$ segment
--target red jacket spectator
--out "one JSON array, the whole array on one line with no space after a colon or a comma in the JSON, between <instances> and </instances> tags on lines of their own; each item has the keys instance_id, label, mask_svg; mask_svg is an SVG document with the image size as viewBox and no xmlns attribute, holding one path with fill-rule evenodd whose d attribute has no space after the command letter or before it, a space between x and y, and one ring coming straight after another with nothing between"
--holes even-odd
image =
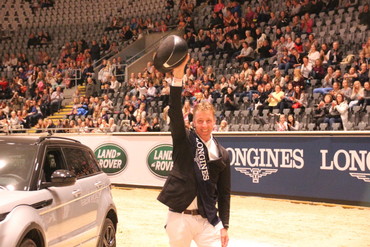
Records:
<instances>
[{"instance_id":1,"label":"red jacket spectator","mask_svg":"<svg viewBox=\"0 0 370 247\"><path fill-rule=\"evenodd\" d=\"M5 77L1 77L3 78L0 80L0 87L2 91L6 91L7 87L8 89L9 83Z\"/></svg>"}]
</instances>

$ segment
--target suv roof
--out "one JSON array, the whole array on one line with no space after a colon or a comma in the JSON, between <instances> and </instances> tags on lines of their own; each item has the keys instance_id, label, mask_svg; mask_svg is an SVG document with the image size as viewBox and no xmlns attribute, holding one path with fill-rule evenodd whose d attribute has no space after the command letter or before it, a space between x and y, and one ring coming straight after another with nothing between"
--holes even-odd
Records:
<instances>
[{"instance_id":1,"label":"suv roof","mask_svg":"<svg viewBox=\"0 0 370 247\"><path fill-rule=\"evenodd\" d=\"M7 142L12 142L22 144L39 144L46 140L51 141L56 140L64 142L69 142L81 144L81 142L70 138L54 136L40 136L42 137L36 136L4 136L0 137L0 142L6 141Z\"/></svg>"}]
</instances>

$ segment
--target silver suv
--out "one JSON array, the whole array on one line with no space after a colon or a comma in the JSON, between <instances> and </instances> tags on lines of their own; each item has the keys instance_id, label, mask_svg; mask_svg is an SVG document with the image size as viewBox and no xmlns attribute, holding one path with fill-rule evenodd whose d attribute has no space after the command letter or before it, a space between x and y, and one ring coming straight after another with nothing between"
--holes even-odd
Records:
<instances>
[{"instance_id":1,"label":"silver suv","mask_svg":"<svg viewBox=\"0 0 370 247\"><path fill-rule=\"evenodd\" d=\"M63 246L116 246L116 229L118 220L116 210L110 190L110 182L106 174L101 171L91 149L75 140L59 137L14 137L2 136L0 140L0 246L32 247Z\"/></svg>"}]
</instances>

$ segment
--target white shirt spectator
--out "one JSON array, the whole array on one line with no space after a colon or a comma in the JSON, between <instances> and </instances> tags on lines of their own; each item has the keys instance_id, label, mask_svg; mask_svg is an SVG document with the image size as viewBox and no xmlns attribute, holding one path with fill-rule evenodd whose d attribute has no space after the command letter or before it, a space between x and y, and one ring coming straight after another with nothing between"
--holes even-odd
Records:
<instances>
[{"instance_id":1,"label":"white shirt spectator","mask_svg":"<svg viewBox=\"0 0 370 247\"><path fill-rule=\"evenodd\" d=\"M114 92L117 92L119 90L120 84L116 79L111 81L110 89L114 90Z\"/></svg>"}]
</instances>

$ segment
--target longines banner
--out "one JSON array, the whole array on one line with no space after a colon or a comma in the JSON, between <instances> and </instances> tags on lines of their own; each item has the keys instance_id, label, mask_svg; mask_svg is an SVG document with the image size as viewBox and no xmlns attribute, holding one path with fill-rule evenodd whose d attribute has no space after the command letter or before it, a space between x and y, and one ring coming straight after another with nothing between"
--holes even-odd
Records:
<instances>
[{"instance_id":1,"label":"longines banner","mask_svg":"<svg viewBox=\"0 0 370 247\"><path fill-rule=\"evenodd\" d=\"M227 149L230 156L232 175L232 192L240 192L286 196L361 202L370 203L370 139L358 137L254 137L224 137L218 139Z\"/></svg>"},{"instance_id":2,"label":"longines banner","mask_svg":"<svg viewBox=\"0 0 370 247\"><path fill-rule=\"evenodd\" d=\"M288 137L236 136L224 137L216 137L228 151L231 162L232 192L299 198L310 198L316 200L321 200L359 202L370 204L370 137L330 137L300 136ZM73 137L88 146L94 151L100 166L110 177L113 184L149 186L162 186L168 174L172 168L172 147L170 135L101 135L99 136L77 136Z\"/></svg>"}]
</instances>

